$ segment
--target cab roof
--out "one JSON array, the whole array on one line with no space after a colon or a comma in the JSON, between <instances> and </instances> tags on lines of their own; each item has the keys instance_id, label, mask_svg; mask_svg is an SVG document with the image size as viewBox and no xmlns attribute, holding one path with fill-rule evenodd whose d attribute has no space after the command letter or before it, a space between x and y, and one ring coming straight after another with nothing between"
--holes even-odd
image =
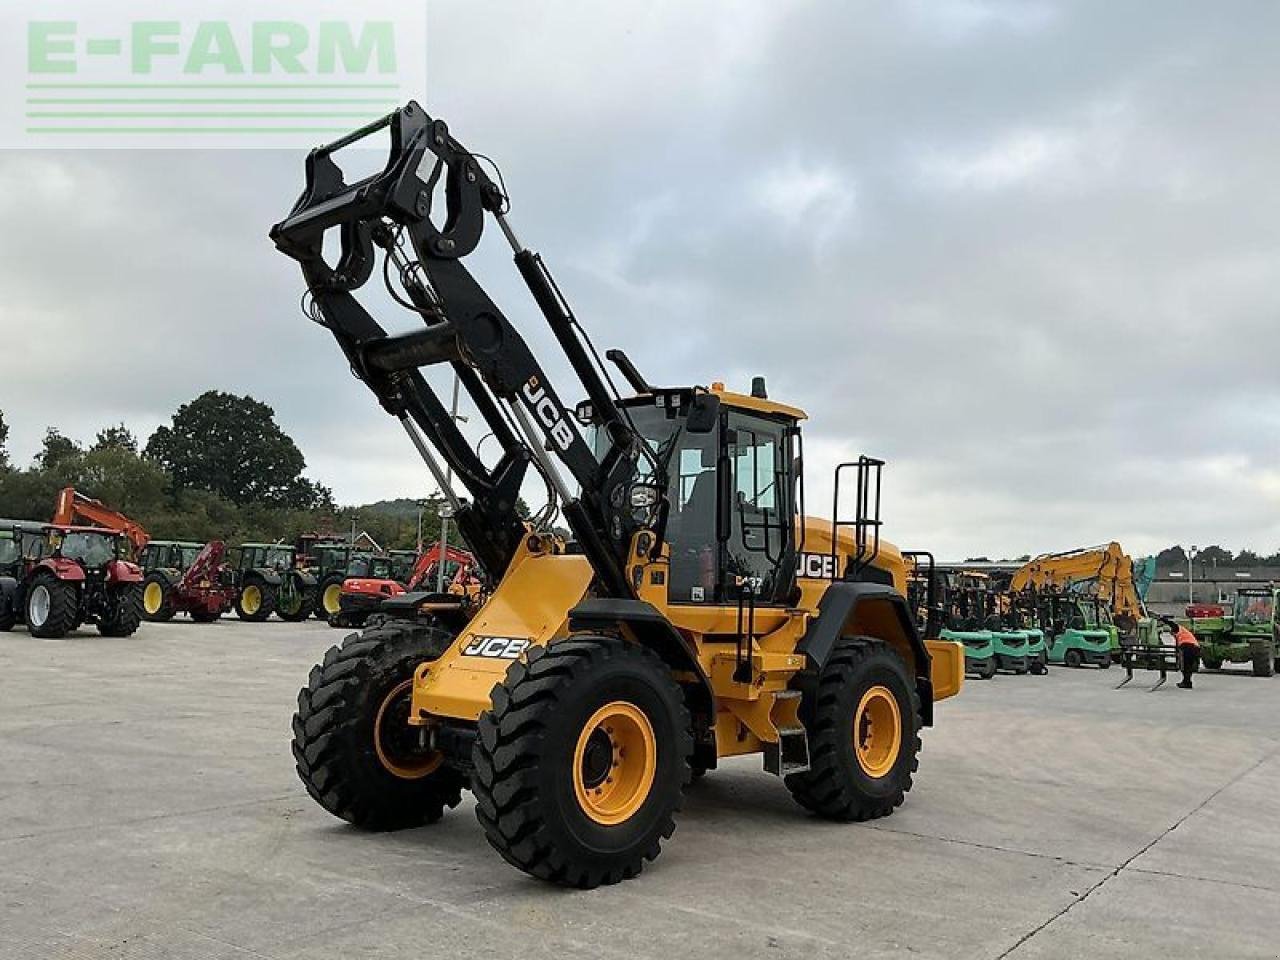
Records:
<instances>
[{"instance_id":1,"label":"cab roof","mask_svg":"<svg viewBox=\"0 0 1280 960\"><path fill-rule=\"evenodd\" d=\"M724 387L723 383L716 382L711 385L711 392L720 396L722 403L734 408L738 408L760 413L772 414L798 420L807 420L807 413L800 408L769 399L728 391Z\"/></svg>"},{"instance_id":2,"label":"cab roof","mask_svg":"<svg viewBox=\"0 0 1280 960\"><path fill-rule=\"evenodd\" d=\"M194 547L203 547L204 544L188 541L164 540L153 540L148 541L148 545L165 546Z\"/></svg>"}]
</instances>

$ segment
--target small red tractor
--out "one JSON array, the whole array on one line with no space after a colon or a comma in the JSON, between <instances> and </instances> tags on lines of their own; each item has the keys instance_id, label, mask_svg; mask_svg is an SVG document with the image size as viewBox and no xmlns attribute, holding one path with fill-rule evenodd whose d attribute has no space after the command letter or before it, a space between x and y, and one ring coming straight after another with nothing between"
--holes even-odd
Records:
<instances>
[{"instance_id":1,"label":"small red tractor","mask_svg":"<svg viewBox=\"0 0 1280 960\"><path fill-rule=\"evenodd\" d=\"M224 542L215 540L203 545L197 543L151 540L139 555L139 563L144 573L143 596L143 617L149 621L169 621L178 613L187 613L195 622L206 623L214 622L231 609L237 595L232 574L226 562L226 547Z\"/></svg>"},{"instance_id":2,"label":"small red tractor","mask_svg":"<svg viewBox=\"0 0 1280 960\"><path fill-rule=\"evenodd\" d=\"M141 620L141 569L128 559L132 548L125 534L101 528L17 522L8 526L9 542L17 545L17 555L7 566L16 576L0 577L0 591L6 599L0 606L0 629L10 629L21 615L33 637L60 638L86 623L93 623L103 636L122 637L135 633ZM15 552L12 545L2 552L7 556Z\"/></svg>"},{"instance_id":3,"label":"small red tractor","mask_svg":"<svg viewBox=\"0 0 1280 960\"><path fill-rule=\"evenodd\" d=\"M431 593L436 590L442 545L438 543L419 555L406 576L399 561L403 552L396 551L386 556L367 558L367 569L343 581L339 598L339 610L328 617L329 625L338 628L362 627L385 600L415 592ZM453 547L445 547L444 554L446 593L468 596L474 592L471 587L479 585L474 557L467 551Z\"/></svg>"}]
</instances>

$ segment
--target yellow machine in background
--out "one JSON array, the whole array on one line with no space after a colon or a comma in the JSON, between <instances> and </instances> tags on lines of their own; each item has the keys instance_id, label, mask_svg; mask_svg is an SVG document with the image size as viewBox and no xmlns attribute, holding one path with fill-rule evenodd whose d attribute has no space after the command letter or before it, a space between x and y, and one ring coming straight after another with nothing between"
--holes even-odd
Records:
<instances>
[{"instance_id":1,"label":"yellow machine in background","mask_svg":"<svg viewBox=\"0 0 1280 960\"><path fill-rule=\"evenodd\" d=\"M1134 634L1139 623L1147 614L1135 581L1133 561L1117 542L1103 545L1040 555L1019 568L1012 576L1009 589L1015 594L1031 589L1043 591L1083 592L1099 598L1109 606L1117 627L1125 634Z\"/></svg>"},{"instance_id":2,"label":"yellow machine in background","mask_svg":"<svg viewBox=\"0 0 1280 960\"><path fill-rule=\"evenodd\" d=\"M457 528L495 586L475 615L450 615L438 602L397 600L403 612L329 650L299 694L293 748L299 776L316 802L338 817L371 830L415 826L436 820L470 787L487 840L510 864L545 880L586 888L635 876L671 834L685 784L726 757L757 753L801 805L831 820L862 820L891 813L912 786L922 728L933 723L935 702L960 690L964 659L958 645L921 638L905 599L907 568L900 551L880 539L880 461L865 458L836 468L833 515L853 482L851 517L811 518L804 504L802 410L771 400L760 377L747 394L700 387L653 388L619 351L607 353L635 394L622 399L540 258L520 244L506 217L507 197L443 124L412 103L382 121L310 154L304 195L271 234L279 248L302 264L314 319L332 332L356 374L402 424L454 509ZM495 218L515 253L515 263L588 397L574 412L566 408L519 332L459 262L478 244L486 214ZM481 462L418 368L449 363L502 452L493 468ZM395 300L419 313L423 327L390 335L351 296L372 274L376 246L386 251L384 278ZM389 127L392 153L383 172L348 186L332 158L334 151ZM531 521L515 512L521 483L530 468L547 482L549 506ZM340 236L338 262L325 260L324 237L332 229ZM432 219L433 188L442 177L446 209ZM557 520L572 531L567 541L552 530Z\"/></svg>"}]
</instances>

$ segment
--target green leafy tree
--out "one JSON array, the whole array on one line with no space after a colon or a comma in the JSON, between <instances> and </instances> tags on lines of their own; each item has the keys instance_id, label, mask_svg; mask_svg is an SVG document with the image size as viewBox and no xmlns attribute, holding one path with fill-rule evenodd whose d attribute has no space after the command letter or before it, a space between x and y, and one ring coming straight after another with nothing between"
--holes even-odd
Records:
<instances>
[{"instance_id":1,"label":"green leafy tree","mask_svg":"<svg viewBox=\"0 0 1280 960\"><path fill-rule=\"evenodd\" d=\"M1252 550L1244 549L1235 555L1235 564L1248 567L1255 566L1262 564L1262 558Z\"/></svg>"},{"instance_id":2,"label":"green leafy tree","mask_svg":"<svg viewBox=\"0 0 1280 960\"><path fill-rule=\"evenodd\" d=\"M1198 551L1195 556L1196 562L1212 565L1220 564L1224 565L1231 564L1234 559L1232 552L1217 545L1210 545Z\"/></svg>"},{"instance_id":3,"label":"green leafy tree","mask_svg":"<svg viewBox=\"0 0 1280 960\"><path fill-rule=\"evenodd\" d=\"M166 469L178 489L193 488L213 491L237 505L258 504L303 509L321 508L333 502L329 490L302 477L306 461L294 441L276 424L272 407L248 396L241 397L217 391L209 391L177 409L170 426L161 426L148 440L144 454Z\"/></svg>"},{"instance_id":4,"label":"green leafy tree","mask_svg":"<svg viewBox=\"0 0 1280 960\"><path fill-rule=\"evenodd\" d=\"M37 469L44 471L52 470L80 456L83 452L79 445L69 438L65 436L55 427L48 427L40 451L36 454L35 462Z\"/></svg>"},{"instance_id":5,"label":"green leafy tree","mask_svg":"<svg viewBox=\"0 0 1280 960\"><path fill-rule=\"evenodd\" d=\"M105 449L119 449L128 451L135 454L139 451L136 437L122 424L110 426L98 432L90 451L97 451Z\"/></svg>"},{"instance_id":6,"label":"green leafy tree","mask_svg":"<svg viewBox=\"0 0 1280 960\"><path fill-rule=\"evenodd\" d=\"M2 410L0 413L0 470L6 470L9 466L9 461L7 447L7 441L9 433L9 428L4 418Z\"/></svg>"}]
</instances>

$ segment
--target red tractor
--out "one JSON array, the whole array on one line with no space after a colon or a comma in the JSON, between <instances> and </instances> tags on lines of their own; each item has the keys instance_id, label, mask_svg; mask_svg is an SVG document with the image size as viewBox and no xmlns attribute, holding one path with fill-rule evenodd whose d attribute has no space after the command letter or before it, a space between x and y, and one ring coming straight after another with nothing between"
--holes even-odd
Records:
<instances>
[{"instance_id":1,"label":"red tractor","mask_svg":"<svg viewBox=\"0 0 1280 960\"><path fill-rule=\"evenodd\" d=\"M104 636L120 637L132 635L140 624L142 608L141 568L129 560L131 545L125 534L105 529L48 524L17 523L11 528L21 548L21 576L15 580L8 608L16 614L19 610L32 636L59 639L85 623L93 623ZM3 622L12 625L13 619L5 616Z\"/></svg>"},{"instance_id":2,"label":"red tractor","mask_svg":"<svg viewBox=\"0 0 1280 960\"><path fill-rule=\"evenodd\" d=\"M371 614L377 611L383 601L415 591L430 593L436 588L441 550L438 543L419 556L406 576L401 561L403 551L393 551L391 555L367 558L365 569L343 581L339 601L339 610L330 616L328 621L332 627L347 628L363 626ZM448 546L444 553L446 592L469 597L478 591L479 583L474 557L464 550Z\"/></svg>"},{"instance_id":3,"label":"red tractor","mask_svg":"<svg viewBox=\"0 0 1280 960\"><path fill-rule=\"evenodd\" d=\"M205 623L214 622L231 609L237 595L233 575L225 561L226 547L222 541L215 540L203 545L197 543L151 540L139 555L139 562L145 576L143 588L143 617L149 621L168 621L178 613L187 613L195 622Z\"/></svg>"}]
</instances>

